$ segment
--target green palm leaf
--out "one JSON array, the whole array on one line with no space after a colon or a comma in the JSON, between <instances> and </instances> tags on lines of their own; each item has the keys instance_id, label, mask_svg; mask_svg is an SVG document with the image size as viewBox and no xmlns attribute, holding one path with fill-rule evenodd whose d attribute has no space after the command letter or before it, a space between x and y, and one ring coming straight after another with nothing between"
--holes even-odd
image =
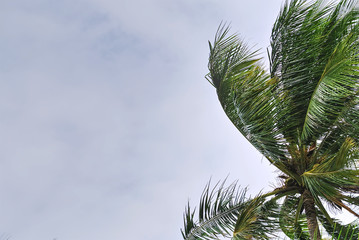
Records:
<instances>
[{"instance_id":1,"label":"green palm leaf","mask_svg":"<svg viewBox=\"0 0 359 240\"><path fill-rule=\"evenodd\" d=\"M235 35L227 36L229 28L221 25L217 32L214 43L210 45L209 68L210 72L207 77L213 84L217 90L218 97L226 114L241 133L263 154L271 159L278 160L285 155L285 147L282 143L282 137L275 127L276 109L276 103L278 100L272 96L272 92L277 82L266 74L261 66L257 64L259 59L255 58L256 52L250 52L244 43Z\"/></svg>"},{"instance_id":2,"label":"green palm leaf","mask_svg":"<svg viewBox=\"0 0 359 240\"><path fill-rule=\"evenodd\" d=\"M357 94L358 84L358 33L358 12L354 7L356 1L343 1L335 7L333 5L323 6L322 1L312 2L297 0L285 4L273 28L271 40L271 76L278 78L281 83L279 92L283 91L287 94L281 110L287 113L287 117L279 120L279 127L283 129L283 134L289 142L298 140L298 132L304 142L310 142L324 136L334 123L342 123L336 120L341 113L342 116L346 105Z\"/></svg>"},{"instance_id":3,"label":"green palm leaf","mask_svg":"<svg viewBox=\"0 0 359 240\"><path fill-rule=\"evenodd\" d=\"M184 229L181 230L184 240L194 239L201 240L218 239L222 237L237 239L247 239L243 236L251 236L257 239L268 239L275 234L278 229L277 221L274 219L278 213L278 205L274 202L265 202L265 199L259 196L253 199L246 198L246 189L240 189L235 182L228 187L224 187L224 183L217 183L211 190L210 183L206 186L201 197L198 212L198 220L194 219L195 215L195 211L191 211L189 205L186 208L184 215Z\"/></svg>"}]
</instances>

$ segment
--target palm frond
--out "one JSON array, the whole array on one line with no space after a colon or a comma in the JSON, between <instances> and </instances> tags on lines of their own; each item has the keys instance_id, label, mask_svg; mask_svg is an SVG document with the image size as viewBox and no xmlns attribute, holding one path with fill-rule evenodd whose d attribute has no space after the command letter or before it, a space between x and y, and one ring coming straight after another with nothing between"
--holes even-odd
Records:
<instances>
[{"instance_id":1,"label":"palm frond","mask_svg":"<svg viewBox=\"0 0 359 240\"><path fill-rule=\"evenodd\" d=\"M197 216L197 220L194 219L195 215L195 211L189 211L189 206L187 206L184 216L184 230L181 230L185 240L196 239L218 239L218 236L231 237L238 214L243 207L246 199L245 200L246 189L240 189L236 182L232 183L229 187L224 187L225 180L223 183L218 182L211 190L210 181L206 186L201 197Z\"/></svg>"},{"instance_id":2,"label":"palm frond","mask_svg":"<svg viewBox=\"0 0 359 240\"><path fill-rule=\"evenodd\" d=\"M359 50L359 43L357 39L358 33L354 34L352 32L342 38L332 51L332 53L328 60L321 76L317 83L310 100L309 103L302 133L304 138L308 138L310 136L318 137L327 131L341 114L342 110L346 109L346 103L351 100L356 93L358 88L358 82L359 70L358 66L359 62L358 54Z\"/></svg>"},{"instance_id":3,"label":"palm frond","mask_svg":"<svg viewBox=\"0 0 359 240\"><path fill-rule=\"evenodd\" d=\"M278 120L278 127L282 129L285 137L289 142L296 141L299 128L302 141L309 143L325 135L352 97L357 95L358 83L357 79L358 73L358 29L357 25L358 12L355 7L355 1L342 1L337 5L324 5L322 1L310 1L296 0L285 4L273 28L271 40L271 76L278 78L281 83L277 91L286 93L280 110L287 113L285 118Z\"/></svg>"},{"instance_id":4,"label":"palm frond","mask_svg":"<svg viewBox=\"0 0 359 240\"><path fill-rule=\"evenodd\" d=\"M225 182L218 182L212 189L208 182L202 194L197 214L197 219L195 220L196 211L191 211L189 206L187 206L184 215L184 229L180 229L185 240L201 240L218 239L222 237L232 238L238 221L241 222L239 215L245 218L246 214L253 214L253 218L246 219L247 227L240 232L243 233L252 233L254 237L259 237L259 238L271 236L277 230L276 226L276 222L273 218L278 210L276 203L264 203L264 198L257 197L253 200L246 198L246 189L240 189L236 182L232 183L228 188L224 186ZM260 205L256 205L258 211L253 212L249 210L252 209L254 202ZM241 234L236 234L233 239L240 239Z\"/></svg>"},{"instance_id":5,"label":"palm frond","mask_svg":"<svg viewBox=\"0 0 359 240\"><path fill-rule=\"evenodd\" d=\"M277 82L269 77L258 63L259 59L255 58L256 51L250 52L244 43L235 35L228 36L229 28L221 25L218 30L213 44L210 43L210 52L208 68L210 72L207 77L217 89L218 97L226 114L237 128L247 139L254 146L266 157L275 161L281 159L286 154L286 149L282 142L283 138L276 127L275 120L277 112L276 105L280 100L273 96L272 92Z\"/></svg>"},{"instance_id":6,"label":"palm frond","mask_svg":"<svg viewBox=\"0 0 359 240\"><path fill-rule=\"evenodd\" d=\"M278 126L282 131L284 136L288 142L297 143L299 131L303 123L310 96L315 86L314 80L320 76L323 63L319 61L320 51L318 51L322 43L321 34L324 22L330 11L330 6L323 7L320 1L313 1L295 0L293 1L286 1L272 29L270 66L271 77L277 78L280 83L277 89L277 94L282 94L284 97L280 106L280 111L286 113L283 118L278 119Z\"/></svg>"}]
</instances>

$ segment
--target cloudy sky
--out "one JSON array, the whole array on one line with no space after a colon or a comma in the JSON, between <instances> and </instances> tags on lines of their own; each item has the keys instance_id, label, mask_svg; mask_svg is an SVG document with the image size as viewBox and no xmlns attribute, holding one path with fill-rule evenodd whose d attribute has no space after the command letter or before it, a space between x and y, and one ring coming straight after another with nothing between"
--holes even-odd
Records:
<instances>
[{"instance_id":1,"label":"cloudy sky","mask_svg":"<svg viewBox=\"0 0 359 240\"><path fill-rule=\"evenodd\" d=\"M282 4L281 0L110 0L16 0L8 1L2 0L0 11L0 82L0 234L13 240L119 240L156 240L181 239L182 214L188 198L195 206L206 182L211 178L213 182L223 179L229 174L229 182L237 178L242 186L249 186L252 194L268 189L276 183L273 170L234 128L219 105L214 88L203 78L207 72L208 40L212 40L221 20L231 22L233 32L238 32L252 46L264 49L268 46L271 27Z\"/></svg>"}]
</instances>

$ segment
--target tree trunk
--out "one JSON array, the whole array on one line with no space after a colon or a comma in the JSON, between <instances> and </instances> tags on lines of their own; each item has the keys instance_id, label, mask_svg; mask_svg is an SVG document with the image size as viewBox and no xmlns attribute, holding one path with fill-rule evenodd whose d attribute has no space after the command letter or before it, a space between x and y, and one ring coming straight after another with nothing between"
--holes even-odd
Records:
<instances>
[{"instance_id":1,"label":"tree trunk","mask_svg":"<svg viewBox=\"0 0 359 240\"><path fill-rule=\"evenodd\" d=\"M313 197L309 190L305 189L303 193L303 204L307 220L307 222L311 240L320 240L321 238L321 234L320 234L316 211Z\"/></svg>"}]
</instances>

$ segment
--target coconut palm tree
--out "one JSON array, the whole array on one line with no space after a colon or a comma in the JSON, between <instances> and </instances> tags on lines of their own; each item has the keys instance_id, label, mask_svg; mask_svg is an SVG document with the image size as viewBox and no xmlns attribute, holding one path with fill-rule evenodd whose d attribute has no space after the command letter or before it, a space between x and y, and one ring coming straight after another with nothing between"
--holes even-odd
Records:
<instances>
[{"instance_id":1,"label":"coconut palm tree","mask_svg":"<svg viewBox=\"0 0 359 240\"><path fill-rule=\"evenodd\" d=\"M338 2L329 3L319 0L313 1L293 0L284 4L273 27L268 55L270 64L268 73L258 57L258 51L252 51L235 35L228 35L229 28L223 25L219 27L214 42L210 43L209 72L207 78L216 89L219 100L225 112L234 125L257 150L281 172L279 176L283 184L266 196L274 195L276 200L282 198L281 211L279 222L282 231L291 238L306 239L302 234L308 233L311 239L321 239L320 224L329 231L339 224L328 214L328 208L345 210L358 217L355 206L359 206L359 172L358 168L359 118L359 15L357 0L342 0ZM238 225L234 230L234 237L238 232Z\"/></svg>"}]
</instances>

